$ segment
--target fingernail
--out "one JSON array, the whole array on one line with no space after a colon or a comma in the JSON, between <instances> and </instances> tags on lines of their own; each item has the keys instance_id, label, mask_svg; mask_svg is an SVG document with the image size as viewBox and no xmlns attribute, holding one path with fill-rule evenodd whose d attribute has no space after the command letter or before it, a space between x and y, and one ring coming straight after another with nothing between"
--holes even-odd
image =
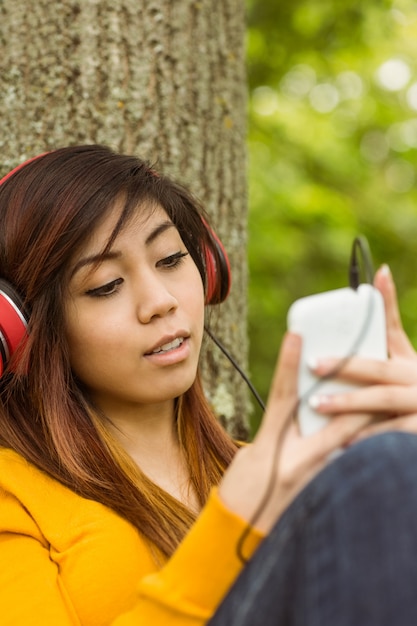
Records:
<instances>
[{"instance_id":1,"label":"fingernail","mask_svg":"<svg viewBox=\"0 0 417 626\"><path fill-rule=\"evenodd\" d=\"M329 403L329 397L324 395L317 395L317 394L310 397L308 402L310 407L315 410Z\"/></svg>"},{"instance_id":2,"label":"fingernail","mask_svg":"<svg viewBox=\"0 0 417 626\"><path fill-rule=\"evenodd\" d=\"M318 367L319 363L318 359L315 357L309 357L306 361L307 365L309 369L314 370Z\"/></svg>"},{"instance_id":3,"label":"fingernail","mask_svg":"<svg viewBox=\"0 0 417 626\"><path fill-rule=\"evenodd\" d=\"M334 367L336 362L333 357L323 357L319 358L315 357L310 357L306 359L306 363L309 369L313 371L320 369L321 373L329 370Z\"/></svg>"},{"instance_id":4,"label":"fingernail","mask_svg":"<svg viewBox=\"0 0 417 626\"><path fill-rule=\"evenodd\" d=\"M391 275L391 272L389 267L388 264L383 264L380 269L380 271L383 276L387 276L387 277Z\"/></svg>"}]
</instances>

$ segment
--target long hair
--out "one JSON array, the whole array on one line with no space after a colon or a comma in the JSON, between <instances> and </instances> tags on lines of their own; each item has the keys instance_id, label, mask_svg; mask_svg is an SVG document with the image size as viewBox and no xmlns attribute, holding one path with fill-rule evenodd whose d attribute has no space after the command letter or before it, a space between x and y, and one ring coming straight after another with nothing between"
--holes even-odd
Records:
<instances>
[{"instance_id":1,"label":"long hair","mask_svg":"<svg viewBox=\"0 0 417 626\"><path fill-rule=\"evenodd\" d=\"M108 506L133 524L146 539L161 555L170 556L195 520L195 514L145 476L106 427L106 421L96 410L71 370L65 333L64 299L69 280L68 273L71 259L120 198L125 198L124 208L103 253L109 249L117 235L139 205L148 203L161 205L177 228L205 283L206 277L204 250L210 244L199 205L185 189L155 171L137 157L119 155L104 146L78 146L60 149L37 158L12 174L0 187L0 277L9 281L20 294L30 315L28 339L20 351L12 373L6 371L0 382L0 446L12 448L41 469L80 495ZM217 484L234 455L236 446L218 423L207 402L198 375L191 388L176 400L175 413L178 435L188 465L191 483L202 506L213 485Z\"/></svg>"}]
</instances>

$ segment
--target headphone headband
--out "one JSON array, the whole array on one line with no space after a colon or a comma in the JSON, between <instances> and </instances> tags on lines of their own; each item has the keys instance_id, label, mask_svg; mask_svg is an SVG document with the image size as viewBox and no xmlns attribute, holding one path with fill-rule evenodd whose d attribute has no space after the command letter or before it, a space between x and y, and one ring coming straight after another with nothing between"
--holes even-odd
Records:
<instances>
[{"instance_id":1,"label":"headphone headband","mask_svg":"<svg viewBox=\"0 0 417 626\"><path fill-rule=\"evenodd\" d=\"M44 152L29 159L23 162L18 165L4 176L4 177L0 179L0 186L13 175L28 164L40 158L49 153L45 152Z\"/></svg>"}]
</instances>

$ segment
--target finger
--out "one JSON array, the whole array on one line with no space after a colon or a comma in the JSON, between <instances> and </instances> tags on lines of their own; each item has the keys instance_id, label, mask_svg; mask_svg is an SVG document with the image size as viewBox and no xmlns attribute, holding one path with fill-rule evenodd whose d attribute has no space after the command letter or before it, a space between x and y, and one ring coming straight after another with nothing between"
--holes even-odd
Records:
<instances>
[{"instance_id":1,"label":"finger","mask_svg":"<svg viewBox=\"0 0 417 626\"><path fill-rule=\"evenodd\" d=\"M302 344L300 336L293 333L287 333L284 337L273 378L267 403L266 411L259 430L260 434L271 431L277 432L277 425L282 425L288 420L291 414L295 410L297 399L297 390L298 370Z\"/></svg>"},{"instance_id":2,"label":"finger","mask_svg":"<svg viewBox=\"0 0 417 626\"><path fill-rule=\"evenodd\" d=\"M327 426L315 434L305 438L306 445L310 446L309 455L309 464L320 463L323 459L327 460L329 456L336 451L341 450L360 434L359 433L369 426L375 418L371 415L364 412L332 418Z\"/></svg>"},{"instance_id":3,"label":"finger","mask_svg":"<svg viewBox=\"0 0 417 626\"><path fill-rule=\"evenodd\" d=\"M384 421L377 424L373 424L365 428L356 435L352 441L352 443L356 442L369 437L391 431L397 431L406 432L414 434L417 434L417 414L406 416Z\"/></svg>"},{"instance_id":4,"label":"finger","mask_svg":"<svg viewBox=\"0 0 417 626\"><path fill-rule=\"evenodd\" d=\"M390 271L388 265L383 265L376 273L374 283L383 296L386 316L388 349L390 355L415 356L415 352L403 329L399 308L395 285Z\"/></svg>"},{"instance_id":5,"label":"finger","mask_svg":"<svg viewBox=\"0 0 417 626\"><path fill-rule=\"evenodd\" d=\"M273 378L269 396L268 403L272 403L278 399L295 396L297 392L297 382L298 370L301 352L302 341L300 336L294 333L287 333L284 337Z\"/></svg>"},{"instance_id":6,"label":"finger","mask_svg":"<svg viewBox=\"0 0 417 626\"><path fill-rule=\"evenodd\" d=\"M401 358L389 359L384 361L353 356L347 359L327 358L318 359L313 365L312 370L319 377L329 376L329 374L334 373L332 377L342 380L364 384L413 384L417 379L417 359L413 358L411 364L409 359Z\"/></svg>"},{"instance_id":7,"label":"finger","mask_svg":"<svg viewBox=\"0 0 417 626\"><path fill-rule=\"evenodd\" d=\"M365 387L347 393L330 395L316 394L309 401L311 407L316 411L323 415L333 414L358 413L364 412L382 416L386 415L411 414L417 412L417 391L415 386L411 387L407 387L396 385L373 385L375 386Z\"/></svg>"},{"instance_id":8,"label":"finger","mask_svg":"<svg viewBox=\"0 0 417 626\"><path fill-rule=\"evenodd\" d=\"M284 489L289 489L294 482L294 476L298 476L304 484L313 476L324 467L334 453L338 453L346 447L358 433L372 422L373 416L365 414L355 414L350 416L336 417L317 433L311 436L301 437L295 428L294 422L285 434L285 442L281 450L281 461L279 468L279 482Z\"/></svg>"}]
</instances>

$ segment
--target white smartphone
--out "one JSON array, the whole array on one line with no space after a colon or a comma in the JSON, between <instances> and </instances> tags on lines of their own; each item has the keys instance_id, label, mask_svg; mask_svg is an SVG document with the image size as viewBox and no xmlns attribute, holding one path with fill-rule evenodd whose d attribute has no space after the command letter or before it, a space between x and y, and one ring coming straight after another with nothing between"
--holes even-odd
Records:
<instances>
[{"instance_id":1,"label":"white smartphone","mask_svg":"<svg viewBox=\"0 0 417 626\"><path fill-rule=\"evenodd\" d=\"M358 386L337 379L337 371L334 377L322 379L315 377L308 364L311 360L321 357L336 357L340 359L340 370L347 359L354 355L383 360L387 358L387 345L384 304L380 292L370 284L361 284L357 290L348 287L302 298L292 304L288 313L288 329L302 336L303 342L298 381L298 390L300 402L298 409L298 418L300 430L303 436L311 435L321 429L327 422L329 418L315 412L309 405L309 398L316 393L329 395L354 389Z\"/></svg>"}]
</instances>

